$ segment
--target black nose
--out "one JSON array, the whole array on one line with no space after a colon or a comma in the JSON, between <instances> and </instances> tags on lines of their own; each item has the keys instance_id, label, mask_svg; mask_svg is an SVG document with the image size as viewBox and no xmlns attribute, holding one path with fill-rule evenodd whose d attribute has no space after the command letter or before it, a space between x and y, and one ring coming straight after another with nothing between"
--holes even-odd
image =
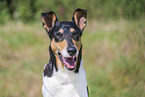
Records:
<instances>
[{"instance_id":1,"label":"black nose","mask_svg":"<svg viewBox=\"0 0 145 97\"><path fill-rule=\"evenodd\" d=\"M77 50L75 47L69 47L68 46L67 51L71 57L72 56L75 55Z\"/></svg>"}]
</instances>

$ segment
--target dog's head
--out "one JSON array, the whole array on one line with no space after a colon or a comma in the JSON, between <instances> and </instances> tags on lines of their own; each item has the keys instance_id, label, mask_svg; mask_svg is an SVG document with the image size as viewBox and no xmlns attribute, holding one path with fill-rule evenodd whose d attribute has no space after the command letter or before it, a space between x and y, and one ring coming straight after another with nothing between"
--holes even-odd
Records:
<instances>
[{"instance_id":1,"label":"dog's head","mask_svg":"<svg viewBox=\"0 0 145 97\"><path fill-rule=\"evenodd\" d=\"M55 13L51 11L47 13L42 13L42 20L43 26L47 33L50 38L51 42L50 48L51 48L54 54L56 59L56 63L57 67L63 68L64 66L67 70L71 71L76 70L76 69L80 63L79 59L81 55L80 56L82 44L81 41L81 36L83 33L83 31L86 26L87 11L82 9L76 9L73 15L72 20L73 21L65 21L59 22Z\"/></svg>"}]
</instances>

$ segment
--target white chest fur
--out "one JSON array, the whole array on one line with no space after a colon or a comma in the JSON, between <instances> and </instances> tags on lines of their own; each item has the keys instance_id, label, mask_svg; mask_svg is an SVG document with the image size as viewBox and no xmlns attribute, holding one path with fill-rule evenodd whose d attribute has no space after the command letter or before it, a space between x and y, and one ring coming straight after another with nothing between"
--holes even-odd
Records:
<instances>
[{"instance_id":1,"label":"white chest fur","mask_svg":"<svg viewBox=\"0 0 145 97\"><path fill-rule=\"evenodd\" d=\"M79 72L79 73L70 72L64 69L59 69L56 73L55 71L51 77L43 76L43 84L42 89L43 97L88 97L87 90L87 86L86 73L83 67L83 62L81 61Z\"/></svg>"}]
</instances>

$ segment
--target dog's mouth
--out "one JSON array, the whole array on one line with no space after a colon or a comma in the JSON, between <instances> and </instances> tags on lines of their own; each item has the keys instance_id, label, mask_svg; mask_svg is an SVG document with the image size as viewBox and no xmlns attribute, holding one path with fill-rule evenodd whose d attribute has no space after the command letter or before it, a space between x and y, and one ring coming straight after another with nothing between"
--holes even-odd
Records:
<instances>
[{"instance_id":1,"label":"dog's mouth","mask_svg":"<svg viewBox=\"0 0 145 97\"><path fill-rule=\"evenodd\" d=\"M76 57L75 56L69 57L63 57L61 53L59 51L58 53L59 59L60 59L64 66L67 70L71 71L75 70L76 66Z\"/></svg>"}]
</instances>

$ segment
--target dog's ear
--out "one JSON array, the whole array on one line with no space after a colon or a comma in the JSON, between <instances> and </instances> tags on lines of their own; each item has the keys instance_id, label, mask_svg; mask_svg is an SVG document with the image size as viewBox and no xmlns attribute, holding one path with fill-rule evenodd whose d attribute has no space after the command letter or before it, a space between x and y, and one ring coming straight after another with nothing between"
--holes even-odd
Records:
<instances>
[{"instance_id":1,"label":"dog's ear","mask_svg":"<svg viewBox=\"0 0 145 97\"><path fill-rule=\"evenodd\" d=\"M74 13L73 14L72 20L76 23L75 24L81 29L79 30L83 31L87 24L87 19L86 21L87 17L87 10L80 9L76 9Z\"/></svg>"},{"instance_id":2,"label":"dog's ear","mask_svg":"<svg viewBox=\"0 0 145 97\"><path fill-rule=\"evenodd\" d=\"M41 13L42 20L43 26L43 28L48 32L46 33L51 34L49 32L55 25L55 24L58 20L55 13L52 11L51 11L47 13Z\"/></svg>"}]
</instances>

